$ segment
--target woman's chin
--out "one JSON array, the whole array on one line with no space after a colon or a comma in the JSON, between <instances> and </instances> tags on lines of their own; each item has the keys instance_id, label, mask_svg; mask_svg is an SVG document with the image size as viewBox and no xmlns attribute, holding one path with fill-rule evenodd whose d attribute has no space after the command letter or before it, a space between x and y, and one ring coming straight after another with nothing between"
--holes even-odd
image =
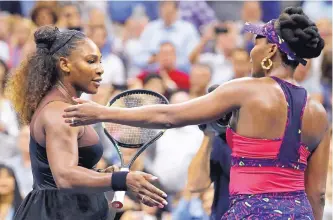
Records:
<instances>
[{"instance_id":1,"label":"woman's chin","mask_svg":"<svg viewBox=\"0 0 333 220\"><path fill-rule=\"evenodd\" d=\"M85 93L93 95L97 93L98 92L98 88L94 87L89 87L91 88L87 88L86 91L83 92Z\"/></svg>"}]
</instances>

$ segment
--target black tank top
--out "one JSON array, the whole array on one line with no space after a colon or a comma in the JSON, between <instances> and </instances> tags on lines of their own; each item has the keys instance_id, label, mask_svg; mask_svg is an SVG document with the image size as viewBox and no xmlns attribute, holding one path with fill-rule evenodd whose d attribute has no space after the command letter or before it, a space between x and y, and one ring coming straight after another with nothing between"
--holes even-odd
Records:
<instances>
[{"instance_id":1,"label":"black tank top","mask_svg":"<svg viewBox=\"0 0 333 220\"><path fill-rule=\"evenodd\" d=\"M43 99L39 105L32 118L30 126L31 135L30 144L30 153L32 170L34 179L33 189L40 189L57 188L53 177L50 168L48 161L46 152L45 139L45 135L42 129L38 126L39 122L38 119L39 113L43 110L45 106L52 102L56 101L60 101L68 103L68 101L64 95L56 88L53 88ZM79 155L79 161L78 165L86 168L91 169L96 165L101 158L103 153L103 147L101 144L98 136L94 129L90 126L84 126L84 132L78 137Z\"/></svg>"},{"instance_id":2,"label":"black tank top","mask_svg":"<svg viewBox=\"0 0 333 220\"><path fill-rule=\"evenodd\" d=\"M108 219L109 213L109 209L107 200L103 192L94 193L90 192L78 192L74 190L59 190L56 185L49 164L46 151L45 137L45 133L39 121L39 114L47 104L55 101L68 102L65 97L57 88L53 88L40 103L32 118L30 126L31 135L30 142L30 152L32 171L34 180L33 189L25 198L15 215L14 220L72 220L76 219L85 220L104 220ZM90 126L85 126L84 131L78 136L78 157L79 155L78 165L90 169L94 167L103 155L103 149L98 136L94 129Z\"/></svg>"}]
</instances>

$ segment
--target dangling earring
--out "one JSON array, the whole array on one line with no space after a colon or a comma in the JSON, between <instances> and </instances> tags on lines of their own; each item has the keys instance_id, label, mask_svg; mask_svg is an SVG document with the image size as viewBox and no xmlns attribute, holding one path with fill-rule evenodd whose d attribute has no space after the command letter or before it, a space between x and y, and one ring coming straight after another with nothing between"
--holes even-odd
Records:
<instances>
[{"instance_id":1,"label":"dangling earring","mask_svg":"<svg viewBox=\"0 0 333 220\"><path fill-rule=\"evenodd\" d=\"M264 58L261 63L261 67L265 70L267 70L271 69L271 68L273 64L271 59L269 58ZM267 62L267 66L266 64Z\"/></svg>"}]
</instances>

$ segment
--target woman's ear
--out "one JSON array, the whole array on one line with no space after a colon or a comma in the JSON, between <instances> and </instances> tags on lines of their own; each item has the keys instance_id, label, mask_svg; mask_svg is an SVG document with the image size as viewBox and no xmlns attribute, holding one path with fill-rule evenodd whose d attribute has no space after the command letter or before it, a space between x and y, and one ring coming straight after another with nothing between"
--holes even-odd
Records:
<instances>
[{"instance_id":1,"label":"woman's ear","mask_svg":"<svg viewBox=\"0 0 333 220\"><path fill-rule=\"evenodd\" d=\"M61 71L68 74L69 73L70 73L69 63L68 59L64 57L60 57L59 68L60 66Z\"/></svg>"},{"instance_id":2,"label":"woman's ear","mask_svg":"<svg viewBox=\"0 0 333 220\"><path fill-rule=\"evenodd\" d=\"M267 58L271 58L275 56L277 54L278 48L276 44L271 44L270 46L269 53L267 57Z\"/></svg>"}]
</instances>

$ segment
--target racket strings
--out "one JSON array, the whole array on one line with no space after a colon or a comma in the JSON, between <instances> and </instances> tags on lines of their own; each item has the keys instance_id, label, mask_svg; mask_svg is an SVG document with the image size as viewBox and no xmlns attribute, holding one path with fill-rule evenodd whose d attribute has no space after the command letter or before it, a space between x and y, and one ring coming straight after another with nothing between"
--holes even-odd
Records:
<instances>
[{"instance_id":1,"label":"racket strings","mask_svg":"<svg viewBox=\"0 0 333 220\"><path fill-rule=\"evenodd\" d=\"M105 123L104 126L108 133L117 141L124 144L131 145L135 148L135 145L140 145L152 139L160 130L156 129L151 129L145 128L135 127L124 125L113 123ZM128 108L139 107L147 105L162 104L166 104L166 101L160 97L149 94L130 94L121 97L112 103L111 107Z\"/></svg>"}]
</instances>

